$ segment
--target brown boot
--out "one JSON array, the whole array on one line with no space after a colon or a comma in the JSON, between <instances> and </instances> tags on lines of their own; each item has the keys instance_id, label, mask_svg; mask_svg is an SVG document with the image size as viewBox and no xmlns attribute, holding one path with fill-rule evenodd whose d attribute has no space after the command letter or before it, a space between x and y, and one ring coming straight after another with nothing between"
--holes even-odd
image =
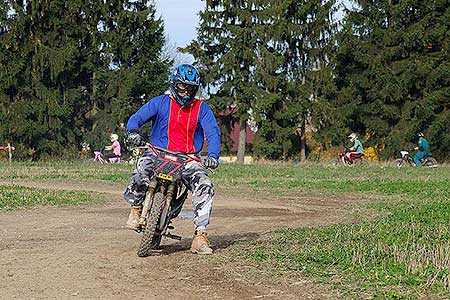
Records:
<instances>
[{"instance_id":1,"label":"brown boot","mask_svg":"<svg viewBox=\"0 0 450 300\"><path fill-rule=\"evenodd\" d=\"M139 230L139 220L142 210L142 206L132 206L131 209L128 220L125 227L131 230Z\"/></svg>"},{"instance_id":2,"label":"brown boot","mask_svg":"<svg viewBox=\"0 0 450 300\"><path fill-rule=\"evenodd\" d=\"M194 237L192 241L191 250L192 253L201 254L207 254L205 255L213 254L213 250L209 247L209 243L206 232L200 231L196 232L195 231Z\"/></svg>"}]
</instances>

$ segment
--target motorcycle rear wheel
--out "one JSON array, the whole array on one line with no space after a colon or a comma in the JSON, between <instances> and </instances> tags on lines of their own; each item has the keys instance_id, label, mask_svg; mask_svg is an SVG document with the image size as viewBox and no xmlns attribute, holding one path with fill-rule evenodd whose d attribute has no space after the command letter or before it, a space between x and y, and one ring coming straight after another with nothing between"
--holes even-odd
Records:
<instances>
[{"instance_id":1,"label":"motorcycle rear wheel","mask_svg":"<svg viewBox=\"0 0 450 300\"><path fill-rule=\"evenodd\" d=\"M152 254L152 250L157 250L160 244L162 238L161 233L157 228L161 215L161 209L164 203L164 195L159 192L154 195L151 207L148 213L146 223L140 245L137 254L140 257L146 257Z\"/></svg>"},{"instance_id":2,"label":"motorcycle rear wheel","mask_svg":"<svg viewBox=\"0 0 450 300\"><path fill-rule=\"evenodd\" d=\"M433 157L429 157L424 161L423 165L429 167L437 167L438 165L437 161Z\"/></svg>"}]
</instances>

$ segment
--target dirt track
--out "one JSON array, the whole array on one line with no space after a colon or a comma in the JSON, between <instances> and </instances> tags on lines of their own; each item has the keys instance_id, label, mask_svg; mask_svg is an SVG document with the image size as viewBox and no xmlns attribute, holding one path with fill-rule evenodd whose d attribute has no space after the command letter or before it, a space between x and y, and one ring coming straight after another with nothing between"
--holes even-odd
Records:
<instances>
[{"instance_id":1,"label":"dirt track","mask_svg":"<svg viewBox=\"0 0 450 300\"><path fill-rule=\"evenodd\" d=\"M163 239L163 255L144 258L136 257L136 248L141 236L123 227L128 214L128 207L122 199L122 187L113 187L100 183L65 182L34 182L25 184L30 186L72 190L88 190L104 192L108 198L105 204L24 209L12 211L0 211L0 299L158 299L164 294L163 299L339 299L338 293L325 286L318 286L303 278L295 283L285 283L271 284L250 282L238 276L231 276L227 266L219 267L215 258L192 255L189 251L190 241L193 230L192 220L188 218L174 220L175 233L183 236L182 242ZM277 228L285 227L326 225L347 219L345 204L362 201L349 195L345 200L319 194L279 199L263 199L252 196L252 191L236 193L230 190L218 189L213 210L212 223L208 229L211 244L218 256L237 240L256 240L264 233ZM184 206L187 216L190 209L188 201Z\"/></svg>"}]
</instances>

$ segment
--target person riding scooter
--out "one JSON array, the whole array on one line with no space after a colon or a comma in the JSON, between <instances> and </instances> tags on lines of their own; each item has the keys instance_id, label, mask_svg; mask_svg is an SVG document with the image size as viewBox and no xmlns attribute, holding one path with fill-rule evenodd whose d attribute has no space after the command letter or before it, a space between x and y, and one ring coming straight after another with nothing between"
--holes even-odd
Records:
<instances>
[{"instance_id":1,"label":"person riding scooter","mask_svg":"<svg viewBox=\"0 0 450 300\"><path fill-rule=\"evenodd\" d=\"M352 132L348 137L353 144L353 146L349 148L350 151L346 153L347 158L350 159L354 157L356 158L357 157L359 158L364 155L364 149L361 142L359 140L356 133Z\"/></svg>"}]
</instances>

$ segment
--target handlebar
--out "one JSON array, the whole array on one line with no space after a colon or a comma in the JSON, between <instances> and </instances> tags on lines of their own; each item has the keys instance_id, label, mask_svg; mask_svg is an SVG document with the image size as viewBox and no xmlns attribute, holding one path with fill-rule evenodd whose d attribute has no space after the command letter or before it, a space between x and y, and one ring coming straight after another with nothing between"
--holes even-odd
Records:
<instances>
[{"instance_id":1,"label":"handlebar","mask_svg":"<svg viewBox=\"0 0 450 300\"><path fill-rule=\"evenodd\" d=\"M198 156L194 154L190 154L183 152L178 152L166 149L161 147L155 146L149 143L147 143L143 146L139 146L134 148L135 149L149 150L150 148L157 156L160 151L163 152L171 154L176 156L194 160L201 163L202 161Z\"/></svg>"}]
</instances>

